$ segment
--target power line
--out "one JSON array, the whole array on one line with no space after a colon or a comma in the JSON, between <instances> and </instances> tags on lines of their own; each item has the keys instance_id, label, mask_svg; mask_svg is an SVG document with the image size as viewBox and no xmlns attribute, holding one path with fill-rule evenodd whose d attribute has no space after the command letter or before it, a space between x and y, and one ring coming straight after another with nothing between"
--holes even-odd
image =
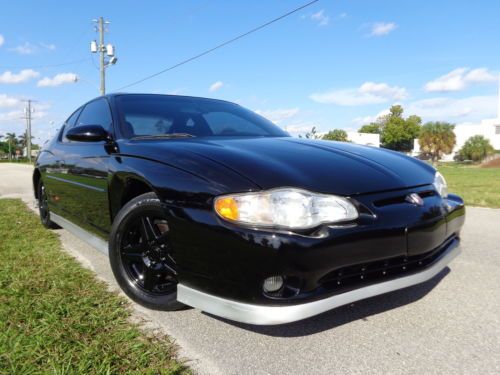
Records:
<instances>
[{"instance_id":1,"label":"power line","mask_svg":"<svg viewBox=\"0 0 500 375\"><path fill-rule=\"evenodd\" d=\"M138 84L150 79L181 66L206 55L247 36L266 27L291 15L299 11L316 3L321 0L313 0L280 16L265 23L248 31L222 43L214 47L204 51L198 54L155 73L136 81L121 87L113 91L118 91Z\"/></svg>"},{"instance_id":2,"label":"power line","mask_svg":"<svg viewBox=\"0 0 500 375\"><path fill-rule=\"evenodd\" d=\"M76 60L66 62L62 63L54 64L39 65L35 66L0 66L0 69L38 69L54 67L58 67L62 66L75 64L90 60L87 56L87 58Z\"/></svg>"}]
</instances>

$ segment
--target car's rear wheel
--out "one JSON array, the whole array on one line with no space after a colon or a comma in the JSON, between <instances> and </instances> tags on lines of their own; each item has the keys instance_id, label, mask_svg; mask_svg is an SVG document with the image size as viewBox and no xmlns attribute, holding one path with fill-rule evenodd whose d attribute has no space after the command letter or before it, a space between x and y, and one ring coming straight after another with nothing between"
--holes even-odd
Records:
<instances>
[{"instance_id":1,"label":"car's rear wheel","mask_svg":"<svg viewBox=\"0 0 500 375\"><path fill-rule=\"evenodd\" d=\"M109 254L111 266L116 279L123 291L132 299L138 303L149 308L160 310L176 310L182 308L183 304L177 302L177 266L175 261L173 248L170 241L170 230L164 210L160 201L154 193L147 193L133 199L122 208L114 220L110 236Z\"/></svg>"},{"instance_id":2,"label":"car's rear wheel","mask_svg":"<svg viewBox=\"0 0 500 375\"><path fill-rule=\"evenodd\" d=\"M50 220L50 212L48 204L48 198L46 190L41 178L38 183L38 202L39 214L42 225L49 229L56 229L60 227L55 223Z\"/></svg>"}]
</instances>

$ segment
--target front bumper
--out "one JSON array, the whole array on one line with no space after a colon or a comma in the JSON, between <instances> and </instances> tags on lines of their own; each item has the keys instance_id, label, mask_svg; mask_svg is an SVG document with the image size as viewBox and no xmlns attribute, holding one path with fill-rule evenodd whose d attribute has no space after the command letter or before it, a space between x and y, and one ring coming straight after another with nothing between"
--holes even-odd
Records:
<instances>
[{"instance_id":1,"label":"front bumper","mask_svg":"<svg viewBox=\"0 0 500 375\"><path fill-rule=\"evenodd\" d=\"M273 306L243 303L219 297L188 287L182 283L178 285L177 296L178 301L206 312L212 314L235 321L249 324L266 325L273 325L293 322L314 316L340 306L421 283L431 279L441 271L460 253L459 238L454 238L447 247L440 257L424 270L391 280L373 284L315 301L299 304L283 306Z\"/></svg>"}]
</instances>

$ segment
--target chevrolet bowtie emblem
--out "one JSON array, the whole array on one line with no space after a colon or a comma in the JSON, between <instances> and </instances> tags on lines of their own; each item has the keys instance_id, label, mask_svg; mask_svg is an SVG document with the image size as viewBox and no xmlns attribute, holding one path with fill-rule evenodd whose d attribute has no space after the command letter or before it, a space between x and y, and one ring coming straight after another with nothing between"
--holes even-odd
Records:
<instances>
[{"instance_id":1,"label":"chevrolet bowtie emblem","mask_svg":"<svg viewBox=\"0 0 500 375\"><path fill-rule=\"evenodd\" d=\"M408 195L407 195L405 199L408 202L414 204L418 206L423 206L424 204L424 202L422 198L416 193L412 193Z\"/></svg>"}]
</instances>

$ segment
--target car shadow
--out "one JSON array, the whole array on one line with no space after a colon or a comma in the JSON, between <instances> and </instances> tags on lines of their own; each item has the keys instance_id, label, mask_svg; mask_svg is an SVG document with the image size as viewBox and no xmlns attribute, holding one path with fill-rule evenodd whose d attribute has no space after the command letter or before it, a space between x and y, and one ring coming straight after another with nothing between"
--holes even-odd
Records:
<instances>
[{"instance_id":1,"label":"car shadow","mask_svg":"<svg viewBox=\"0 0 500 375\"><path fill-rule=\"evenodd\" d=\"M206 313L202 313L215 319L242 329L269 336L280 337L298 337L310 335L328 330L359 320L368 321L371 316L403 306L417 301L429 293L451 270L447 267L433 278L423 283L396 291L373 297L334 309L310 318L296 322L279 325L269 326L260 326L236 322Z\"/></svg>"}]
</instances>

